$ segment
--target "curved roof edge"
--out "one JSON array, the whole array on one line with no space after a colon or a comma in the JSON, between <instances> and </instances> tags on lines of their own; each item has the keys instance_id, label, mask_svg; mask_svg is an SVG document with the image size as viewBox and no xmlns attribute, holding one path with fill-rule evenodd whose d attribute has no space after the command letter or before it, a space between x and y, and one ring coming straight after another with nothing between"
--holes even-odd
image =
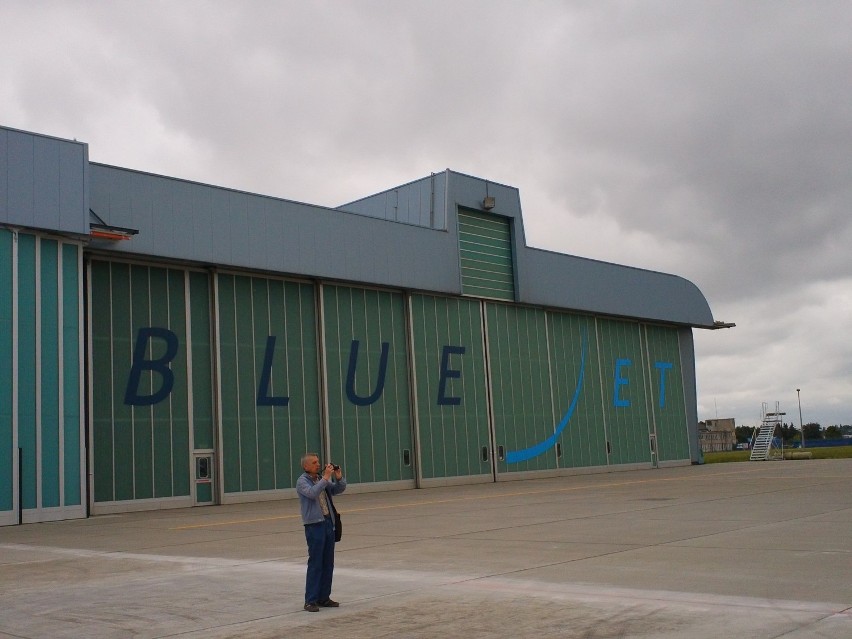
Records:
<instances>
[{"instance_id":1,"label":"curved roof edge","mask_svg":"<svg viewBox=\"0 0 852 639\"><path fill-rule=\"evenodd\" d=\"M690 281L679 276L528 247L524 247L525 268L519 271L519 301L540 305L567 308L603 314L687 325L702 328L716 328L708 302L698 287Z\"/></svg>"}]
</instances>

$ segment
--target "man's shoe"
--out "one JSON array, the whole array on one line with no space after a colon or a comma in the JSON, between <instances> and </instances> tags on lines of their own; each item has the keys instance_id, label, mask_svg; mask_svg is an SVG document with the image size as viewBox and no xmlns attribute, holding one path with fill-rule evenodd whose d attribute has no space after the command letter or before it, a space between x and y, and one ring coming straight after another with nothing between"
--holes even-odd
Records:
<instances>
[{"instance_id":1,"label":"man's shoe","mask_svg":"<svg viewBox=\"0 0 852 639\"><path fill-rule=\"evenodd\" d=\"M339 607L339 603L330 599L326 599L328 600L318 602L318 605L322 607Z\"/></svg>"},{"instance_id":2,"label":"man's shoe","mask_svg":"<svg viewBox=\"0 0 852 639\"><path fill-rule=\"evenodd\" d=\"M310 602L312 603L306 603L304 606L304 610L310 612L317 612L319 611L319 607L316 603Z\"/></svg>"}]
</instances>

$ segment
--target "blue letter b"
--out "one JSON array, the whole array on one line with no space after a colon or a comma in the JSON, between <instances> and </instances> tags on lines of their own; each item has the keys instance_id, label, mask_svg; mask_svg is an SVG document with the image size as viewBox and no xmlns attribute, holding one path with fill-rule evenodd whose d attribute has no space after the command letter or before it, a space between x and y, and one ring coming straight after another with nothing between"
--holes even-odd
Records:
<instances>
[{"instance_id":1,"label":"blue letter b","mask_svg":"<svg viewBox=\"0 0 852 639\"><path fill-rule=\"evenodd\" d=\"M144 406L156 404L165 399L171 392L174 382L174 374L168 365L178 353L178 338L173 332L165 328L155 327L144 327L139 330L134 350L132 363L125 394L124 403L133 406ZM158 391L149 395L139 395L138 391L142 373L145 370L159 373L162 378L162 385ZM160 338L166 342L166 353L158 359L146 361L145 356L149 339L155 337Z\"/></svg>"}]
</instances>

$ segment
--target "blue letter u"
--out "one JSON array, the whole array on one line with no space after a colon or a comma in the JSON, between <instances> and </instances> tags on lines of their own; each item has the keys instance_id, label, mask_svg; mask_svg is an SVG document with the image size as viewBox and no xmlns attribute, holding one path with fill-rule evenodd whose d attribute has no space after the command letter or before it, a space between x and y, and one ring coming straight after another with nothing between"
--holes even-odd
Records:
<instances>
[{"instance_id":1,"label":"blue letter u","mask_svg":"<svg viewBox=\"0 0 852 639\"><path fill-rule=\"evenodd\" d=\"M354 404L358 406L367 406L377 401L382 394L386 376L389 348L389 342L381 342L381 352L378 375L375 389L369 396L365 397L359 396L355 390L355 376L357 365L358 353L360 344L359 340L352 340L350 352L349 362L346 385L346 390L347 398Z\"/></svg>"}]
</instances>

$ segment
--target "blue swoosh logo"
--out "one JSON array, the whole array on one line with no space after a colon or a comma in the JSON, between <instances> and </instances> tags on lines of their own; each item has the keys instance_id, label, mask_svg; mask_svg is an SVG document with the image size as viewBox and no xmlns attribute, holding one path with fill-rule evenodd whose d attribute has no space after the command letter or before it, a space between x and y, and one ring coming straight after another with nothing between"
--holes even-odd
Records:
<instances>
[{"instance_id":1,"label":"blue swoosh logo","mask_svg":"<svg viewBox=\"0 0 852 639\"><path fill-rule=\"evenodd\" d=\"M581 351L581 362L578 381L569 408L551 436L541 442L523 450L513 451L506 452L506 462L511 464L528 460L541 454L554 446L575 411L582 386L584 378L585 362L587 346L587 336L584 331L582 342Z\"/></svg>"}]
</instances>

